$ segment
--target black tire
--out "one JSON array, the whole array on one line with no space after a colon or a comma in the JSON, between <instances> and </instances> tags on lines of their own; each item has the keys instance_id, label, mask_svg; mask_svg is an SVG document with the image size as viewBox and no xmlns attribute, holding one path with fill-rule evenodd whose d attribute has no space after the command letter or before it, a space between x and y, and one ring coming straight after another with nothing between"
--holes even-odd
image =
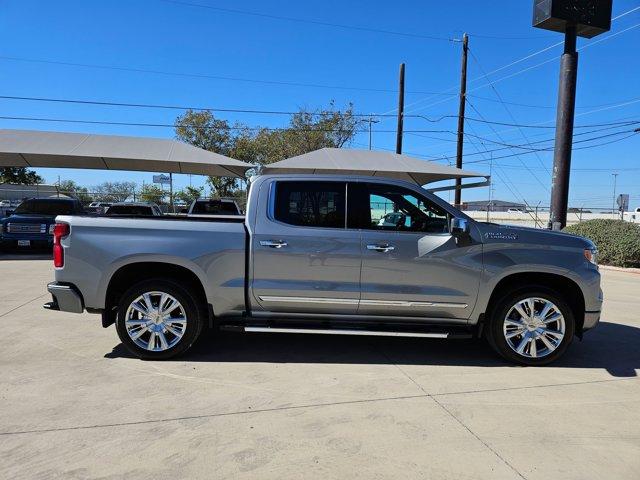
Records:
<instances>
[{"instance_id":1,"label":"black tire","mask_svg":"<svg viewBox=\"0 0 640 480\"><path fill-rule=\"evenodd\" d=\"M198 299L182 286L167 279L159 278L142 281L132 286L124 293L119 302L117 311L116 328L119 338L128 350L139 358L147 360L162 360L172 358L185 353L196 341L200 335L206 320L206 312ZM143 348L136 344L127 331L126 322L127 311L132 303L139 297L148 292L162 292L170 295L178 301L183 309L186 322L181 338L167 348L162 350L154 351ZM165 331L166 336L173 339L178 338ZM147 337L145 332L140 340L144 341ZM149 330L148 335L152 335Z\"/></svg>"},{"instance_id":2,"label":"black tire","mask_svg":"<svg viewBox=\"0 0 640 480\"><path fill-rule=\"evenodd\" d=\"M489 343L496 352L508 361L524 365L535 366L546 365L555 361L565 353L573 339L575 328L575 318L572 310L566 301L552 290L540 285L531 285L520 288L505 295L494 303L488 315L489 319L486 331L486 336ZM549 353L535 358L525 351L521 354L512 348L505 337L504 326L507 316L514 305L528 298L538 298L546 300L554 304L560 312L564 318L564 336L557 347ZM536 346L541 345L543 353L546 347L542 340L529 340L534 342ZM521 341L525 336L514 336L514 343ZM532 349L528 344L527 348Z\"/></svg>"}]
</instances>

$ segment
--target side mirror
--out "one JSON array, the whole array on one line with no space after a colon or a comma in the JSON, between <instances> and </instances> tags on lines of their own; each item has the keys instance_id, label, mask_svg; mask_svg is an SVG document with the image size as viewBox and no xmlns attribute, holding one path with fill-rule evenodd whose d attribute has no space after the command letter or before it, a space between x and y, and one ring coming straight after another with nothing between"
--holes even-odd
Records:
<instances>
[{"instance_id":1,"label":"side mirror","mask_svg":"<svg viewBox=\"0 0 640 480\"><path fill-rule=\"evenodd\" d=\"M450 232L452 236L459 237L464 236L470 234L470 228L468 220L458 217L454 217L451 221L450 228Z\"/></svg>"}]
</instances>

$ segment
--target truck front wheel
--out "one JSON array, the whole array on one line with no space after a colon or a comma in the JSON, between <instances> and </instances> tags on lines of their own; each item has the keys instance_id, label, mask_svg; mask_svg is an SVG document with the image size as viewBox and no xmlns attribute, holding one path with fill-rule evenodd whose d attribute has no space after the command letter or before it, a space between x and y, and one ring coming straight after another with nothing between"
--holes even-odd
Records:
<instances>
[{"instance_id":1,"label":"truck front wheel","mask_svg":"<svg viewBox=\"0 0 640 480\"><path fill-rule=\"evenodd\" d=\"M497 302L491 310L489 324L486 332L489 343L505 359L521 364L534 366L548 364L560 357L567 349L574 335L575 323L573 312L568 304L551 290L540 286L532 286L507 294Z\"/></svg>"},{"instance_id":2,"label":"truck front wheel","mask_svg":"<svg viewBox=\"0 0 640 480\"><path fill-rule=\"evenodd\" d=\"M192 346L199 336L204 324L204 318L197 300L181 285L165 279L151 279L135 284L124 293L119 303L116 324L117 333L123 344L135 355L143 359L167 359L183 353Z\"/></svg>"}]
</instances>

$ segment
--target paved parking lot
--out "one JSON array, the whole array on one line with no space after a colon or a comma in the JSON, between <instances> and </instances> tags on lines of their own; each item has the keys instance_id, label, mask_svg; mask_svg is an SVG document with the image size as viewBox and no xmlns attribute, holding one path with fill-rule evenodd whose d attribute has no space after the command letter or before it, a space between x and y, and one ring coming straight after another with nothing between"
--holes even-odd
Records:
<instances>
[{"instance_id":1,"label":"paved parking lot","mask_svg":"<svg viewBox=\"0 0 640 480\"><path fill-rule=\"evenodd\" d=\"M546 368L523 368L505 364L479 342L264 334L208 336L188 357L168 362L143 362L130 357L118 342L114 328L101 329L98 316L47 312L40 306L49 299L44 288L52 276L50 261L0 256L0 321L4 341L0 353L0 478L172 478L340 479L353 478L547 479L640 479L640 275L609 271L603 272L606 301L601 327L574 344L561 362Z\"/></svg>"}]
</instances>

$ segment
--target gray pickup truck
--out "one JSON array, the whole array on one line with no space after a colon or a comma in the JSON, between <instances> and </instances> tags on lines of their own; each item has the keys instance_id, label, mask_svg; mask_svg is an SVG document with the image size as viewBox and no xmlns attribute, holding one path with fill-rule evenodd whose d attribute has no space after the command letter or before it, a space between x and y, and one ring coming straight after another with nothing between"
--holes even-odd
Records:
<instances>
[{"instance_id":1,"label":"gray pickup truck","mask_svg":"<svg viewBox=\"0 0 640 480\"><path fill-rule=\"evenodd\" d=\"M47 286L54 299L44 307L69 312L101 313L103 327L115 323L120 340L133 354L146 359L166 359L187 351L206 327L243 331L450 338L484 337L498 353L510 361L530 365L544 365L563 355L573 338L597 325L603 300L594 244L587 239L563 233L476 222L441 199L414 184L376 177L321 175L267 175L256 178L250 188L246 216L126 218L58 216L54 237L55 281Z\"/></svg>"}]
</instances>

